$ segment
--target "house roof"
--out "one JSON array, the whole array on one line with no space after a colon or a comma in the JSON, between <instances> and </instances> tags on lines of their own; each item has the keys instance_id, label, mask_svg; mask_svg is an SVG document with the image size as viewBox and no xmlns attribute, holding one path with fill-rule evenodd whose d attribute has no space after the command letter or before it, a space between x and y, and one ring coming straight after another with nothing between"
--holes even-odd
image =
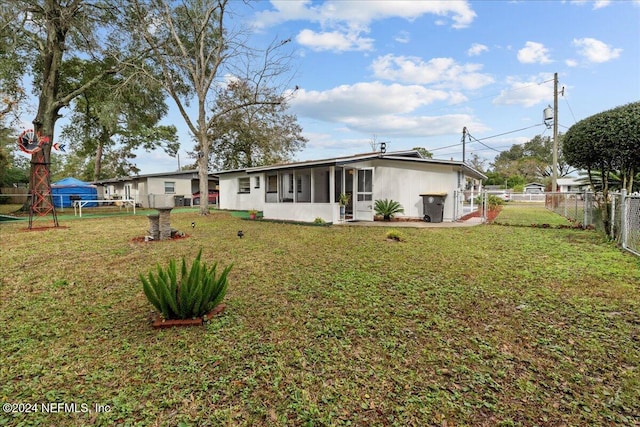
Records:
<instances>
[{"instance_id":1,"label":"house roof","mask_svg":"<svg viewBox=\"0 0 640 427\"><path fill-rule=\"evenodd\" d=\"M525 185L525 189L527 187L537 186L535 187L545 187L545 185L537 182L533 182Z\"/></svg>"},{"instance_id":2,"label":"house roof","mask_svg":"<svg viewBox=\"0 0 640 427\"><path fill-rule=\"evenodd\" d=\"M113 178L110 179L93 181L92 184L103 184L119 182L132 181L138 179L144 178L163 177L163 176L170 177L182 175L192 175L190 179L198 179L198 170L194 169L195 170L187 170L146 174L132 176ZM213 178L216 176L210 173L208 178Z\"/></svg>"},{"instance_id":3,"label":"house roof","mask_svg":"<svg viewBox=\"0 0 640 427\"><path fill-rule=\"evenodd\" d=\"M372 152L352 155L348 156L298 162L294 162L240 169L222 171L216 172L220 174L244 172L249 174L286 169L299 169L311 167L330 166L340 166L362 161L378 159L415 162L431 164L436 164L456 166L460 167L469 173L470 175L480 179L486 179L486 176L463 162L459 161L424 158L415 150L406 150L386 153Z\"/></svg>"}]
</instances>

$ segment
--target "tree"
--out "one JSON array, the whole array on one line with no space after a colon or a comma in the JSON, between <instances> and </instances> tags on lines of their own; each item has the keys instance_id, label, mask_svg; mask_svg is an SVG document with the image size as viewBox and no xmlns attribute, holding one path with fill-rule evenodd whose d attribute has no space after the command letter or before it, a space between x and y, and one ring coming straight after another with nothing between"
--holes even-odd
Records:
<instances>
[{"instance_id":1,"label":"tree","mask_svg":"<svg viewBox=\"0 0 640 427\"><path fill-rule=\"evenodd\" d=\"M528 182L544 179L552 175L552 169L553 143L552 138L536 135L534 138L524 144L515 144L508 150L501 152L496 158L493 163L494 170L507 177L521 176ZM572 168L567 164L562 153L561 149L559 149L558 156L558 175L562 177L568 175L572 172ZM559 140L562 141L563 135L558 135Z\"/></svg>"},{"instance_id":2,"label":"tree","mask_svg":"<svg viewBox=\"0 0 640 427\"><path fill-rule=\"evenodd\" d=\"M162 146L169 155L176 155L178 145L175 126L162 126L157 124L168 111L163 94L158 85L139 75L132 79L126 72L120 74L107 76L75 99L69 123L62 129L61 138L68 141L71 151L65 164L68 174L78 175L87 180L96 180L110 177L125 176L140 171L129 159L135 158L134 150L141 147L149 151ZM77 59L68 63L69 66L80 67L87 69L96 68L93 63Z\"/></svg>"},{"instance_id":3,"label":"tree","mask_svg":"<svg viewBox=\"0 0 640 427\"><path fill-rule=\"evenodd\" d=\"M256 104L252 102L256 88L247 80L231 80L224 92L220 94L217 100L217 110L226 113L217 115L211 128L209 138L213 145L213 165L218 168L231 169L259 166L290 161L293 154L303 148L307 140L301 133L302 129L298 124L295 115L286 114L287 104L285 97L276 93L270 88L263 88L261 98L270 102Z\"/></svg>"},{"instance_id":4,"label":"tree","mask_svg":"<svg viewBox=\"0 0 640 427\"><path fill-rule=\"evenodd\" d=\"M247 35L231 27L230 4L227 0L185 0L179 3L166 0L131 0L130 19L138 25L139 32L134 37L135 41L148 49L152 54L145 67L139 70L151 78L161 75L156 79L175 103L195 142L201 195L208 193L208 166L211 148L211 129L219 117L227 115L230 111L220 110L216 102L220 90L224 90L229 78L250 82L253 92L247 94L246 103L234 105L230 108L237 109L248 105L273 104L273 98L263 99L264 92L260 88L277 86L275 81L288 69L287 56L281 54L281 48L291 40L274 42L261 52L246 45ZM200 215L208 215L208 201L203 197L200 206ZM194 113L189 109L191 100L195 100ZM239 2L231 5L243 5Z\"/></svg>"},{"instance_id":5,"label":"tree","mask_svg":"<svg viewBox=\"0 0 640 427\"><path fill-rule=\"evenodd\" d=\"M413 150L417 151L422 157L426 159L430 159L433 158L433 154L426 149L427 148L419 147L414 147Z\"/></svg>"},{"instance_id":6,"label":"tree","mask_svg":"<svg viewBox=\"0 0 640 427\"><path fill-rule=\"evenodd\" d=\"M38 98L37 112L33 121L34 132L47 140L40 150L32 154L31 177L39 165L49 165L55 125L60 116L60 111L75 98L97 83L105 76L117 72L123 39L123 32L118 29L120 9L115 4L86 0L14 0L3 6L0 16L0 46L7 50L0 58L0 78L4 92L19 99L22 77L31 74L35 94ZM82 79L84 70L75 69L72 75L64 75L64 57L90 57L99 66L99 71L93 73L91 79ZM49 191L47 182L30 179L30 191L45 194Z\"/></svg>"},{"instance_id":7,"label":"tree","mask_svg":"<svg viewBox=\"0 0 640 427\"><path fill-rule=\"evenodd\" d=\"M636 172L640 169L640 102L636 102L605 111L586 118L573 125L567 132L563 144L563 151L567 162L573 166L587 171L592 188L597 188L598 181L603 194L601 208L602 218L606 232L610 232L610 206L607 202L610 188L610 178L614 173L621 177L622 187L632 192ZM598 180L593 174L598 174Z\"/></svg>"}]
</instances>

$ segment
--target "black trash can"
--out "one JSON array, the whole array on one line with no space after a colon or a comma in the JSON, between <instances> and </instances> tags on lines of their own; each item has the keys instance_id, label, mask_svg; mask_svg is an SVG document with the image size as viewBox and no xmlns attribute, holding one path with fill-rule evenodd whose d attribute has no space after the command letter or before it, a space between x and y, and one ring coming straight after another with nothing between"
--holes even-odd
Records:
<instances>
[{"instance_id":1,"label":"black trash can","mask_svg":"<svg viewBox=\"0 0 640 427\"><path fill-rule=\"evenodd\" d=\"M423 219L425 222L440 223L443 221L444 202L447 194L445 193L425 193L420 195L423 199Z\"/></svg>"},{"instance_id":2,"label":"black trash can","mask_svg":"<svg viewBox=\"0 0 640 427\"><path fill-rule=\"evenodd\" d=\"M184 205L184 196L174 196L174 206L177 207L183 207Z\"/></svg>"}]
</instances>

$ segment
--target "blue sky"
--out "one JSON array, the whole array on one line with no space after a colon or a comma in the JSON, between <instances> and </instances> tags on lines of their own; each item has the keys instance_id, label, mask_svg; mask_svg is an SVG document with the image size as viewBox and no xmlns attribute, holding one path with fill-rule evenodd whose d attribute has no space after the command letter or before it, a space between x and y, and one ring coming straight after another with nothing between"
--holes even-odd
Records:
<instances>
[{"instance_id":1,"label":"blue sky","mask_svg":"<svg viewBox=\"0 0 640 427\"><path fill-rule=\"evenodd\" d=\"M296 160L317 159L371 151L371 140L386 141L388 151L425 147L437 158L460 160L462 128L491 148L475 142L467 145L467 155L475 153L490 162L498 153L516 143L524 143L539 134L550 136L552 132L542 125L542 110L553 101L553 73L557 72L565 94L559 98L558 129L563 132L576 122L593 114L640 99L640 1L363 1L263 1L244 11L243 21L254 27L255 41L292 38L295 74L290 83L299 87L289 104L309 140L305 149L296 155ZM158 151L151 153L139 153L138 164L144 174L177 169L177 160ZM167 121L179 127L182 141L181 160L185 165L192 143L179 116L173 112Z\"/></svg>"}]
</instances>

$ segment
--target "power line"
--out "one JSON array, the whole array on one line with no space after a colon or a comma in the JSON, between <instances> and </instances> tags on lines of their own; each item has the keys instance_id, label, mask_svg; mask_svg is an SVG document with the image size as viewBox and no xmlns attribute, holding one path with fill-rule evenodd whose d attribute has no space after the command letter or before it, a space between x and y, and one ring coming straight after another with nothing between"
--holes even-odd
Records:
<instances>
[{"instance_id":1,"label":"power line","mask_svg":"<svg viewBox=\"0 0 640 427\"><path fill-rule=\"evenodd\" d=\"M539 123L539 124L532 125L527 127L514 130L486 137L481 138L476 141L480 141L497 137L526 130L543 125L543 123Z\"/></svg>"}]
</instances>

